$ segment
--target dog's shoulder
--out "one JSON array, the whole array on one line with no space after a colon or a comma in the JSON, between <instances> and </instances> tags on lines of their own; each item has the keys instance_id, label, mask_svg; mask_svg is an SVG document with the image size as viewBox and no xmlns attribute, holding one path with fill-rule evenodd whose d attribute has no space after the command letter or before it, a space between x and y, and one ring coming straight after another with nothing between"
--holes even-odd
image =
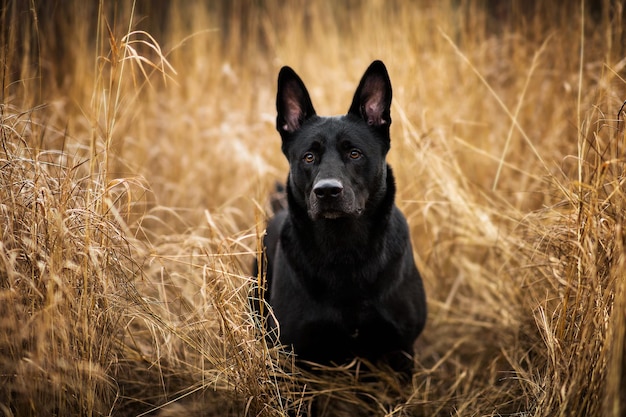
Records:
<instances>
[{"instance_id":1,"label":"dog's shoulder","mask_svg":"<svg viewBox=\"0 0 626 417\"><path fill-rule=\"evenodd\" d=\"M278 211L272 216L268 222L266 230L265 239L264 243L267 251L267 256L271 259L275 253L278 242L280 238L281 231L286 219L288 216L288 209L285 208Z\"/></svg>"}]
</instances>

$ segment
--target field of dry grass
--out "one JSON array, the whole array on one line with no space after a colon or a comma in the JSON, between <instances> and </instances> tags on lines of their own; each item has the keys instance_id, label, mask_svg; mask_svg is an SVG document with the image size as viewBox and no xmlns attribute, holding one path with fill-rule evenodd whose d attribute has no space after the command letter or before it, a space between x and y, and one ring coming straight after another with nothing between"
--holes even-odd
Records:
<instances>
[{"instance_id":1,"label":"field of dry grass","mask_svg":"<svg viewBox=\"0 0 626 417\"><path fill-rule=\"evenodd\" d=\"M320 415L453 416L626 416L626 269L624 117L621 107L626 97L626 45L624 1L563 2L399 1L173 1L102 2L2 0L0 12L0 345L0 416L137 416L258 416L303 415L313 402ZM360 76L374 58L387 64L394 89L391 162L396 175L399 204L410 224L416 260L425 280L430 314L428 325L416 345L416 368L409 387L387 372L365 375L359 365L306 372L295 367L289 352L266 345L257 320L251 313L247 297L258 278L248 276L268 211L267 197L275 182L285 180L287 167L274 126L276 76L281 65L291 65L305 80L319 114L345 113Z\"/></svg>"}]
</instances>

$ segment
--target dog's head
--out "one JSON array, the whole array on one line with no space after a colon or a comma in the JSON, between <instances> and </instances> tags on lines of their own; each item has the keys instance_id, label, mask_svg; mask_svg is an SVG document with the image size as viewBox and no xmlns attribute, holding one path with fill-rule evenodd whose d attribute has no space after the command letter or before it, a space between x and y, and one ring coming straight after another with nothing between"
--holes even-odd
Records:
<instances>
[{"instance_id":1,"label":"dog's head","mask_svg":"<svg viewBox=\"0 0 626 417\"><path fill-rule=\"evenodd\" d=\"M390 110L392 95L391 83L385 66L381 61L374 61L365 72L356 90L350 109L346 115L334 117L321 117L317 116L306 88L299 76L289 67L282 67L278 79L277 108L277 127L282 139L282 150L290 162L289 188L296 203L307 211L311 220L359 217L382 198L385 192L387 172L385 158L390 146L389 128L391 123Z\"/></svg>"}]
</instances>

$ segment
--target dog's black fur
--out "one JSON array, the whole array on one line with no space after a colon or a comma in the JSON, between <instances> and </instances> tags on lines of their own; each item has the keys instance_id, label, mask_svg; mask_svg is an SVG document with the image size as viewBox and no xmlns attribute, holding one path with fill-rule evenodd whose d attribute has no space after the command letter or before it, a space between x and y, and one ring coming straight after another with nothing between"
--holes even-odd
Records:
<instances>
[{"instance_id":1,"label":"dog's black fur","mask_svg":"<svg viewBox=\"0 0 626 417\"><path fill-rule=\"evenodd\" d=\"M395 187L394 178L385 158L390 146L390 110L392 91L388 74L383 62L375 61L370 65L360 82L347 115L335 117L317 117L304 83L290 67L282 67L278 79L277 108L277 127L282 139L282 150L291 165L286 188L288 208L277 212L268 225L264 243L266 260L263 264L268 283L265 295L279 323L281 343L292 346L300 359L321 363L341 363L356 356L375 362L385 360L394 368L405 371L412 366L413 343L424 327L427 313L422 281L414 262L406 220L394 203ZM268 325L273 329L276 324L268 317ZM254 273L259 271L255 262Z\"/></svg>"}]
</instances>

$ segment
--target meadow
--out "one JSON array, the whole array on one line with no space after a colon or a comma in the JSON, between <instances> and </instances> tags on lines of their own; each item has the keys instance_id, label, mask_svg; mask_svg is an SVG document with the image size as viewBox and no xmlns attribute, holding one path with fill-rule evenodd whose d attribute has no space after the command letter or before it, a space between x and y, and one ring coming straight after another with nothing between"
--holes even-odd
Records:
<instances>
[{"instance_id":1,"label":"meadow","mask_svg":"<svg viewBox=\"0 0 626 417\"><path fill-rule=\"evenodd\" d=\"M4 416L265 416L306 415L312 403L320 416L626 416L626 230L625 158L626 42L624 1L389 1L375 0L161 1L1 0L0 21L0 414ZM345 114L360 76L374 58L386 62L394 90L389 161L397 178L397 203L408 219L416 261L424 278L430 318L416 345L415 371L409 385L385 370L366 371L359 361L340 367L299 368L287 348L267 345L259 320L250 309L249 296L264 277L250 277L252 259L258 256L274 184L285 180L288 168L275 127L276 77L281 66L290 65L305 80L318 114Z\"/></svg>"}]
</instances>

